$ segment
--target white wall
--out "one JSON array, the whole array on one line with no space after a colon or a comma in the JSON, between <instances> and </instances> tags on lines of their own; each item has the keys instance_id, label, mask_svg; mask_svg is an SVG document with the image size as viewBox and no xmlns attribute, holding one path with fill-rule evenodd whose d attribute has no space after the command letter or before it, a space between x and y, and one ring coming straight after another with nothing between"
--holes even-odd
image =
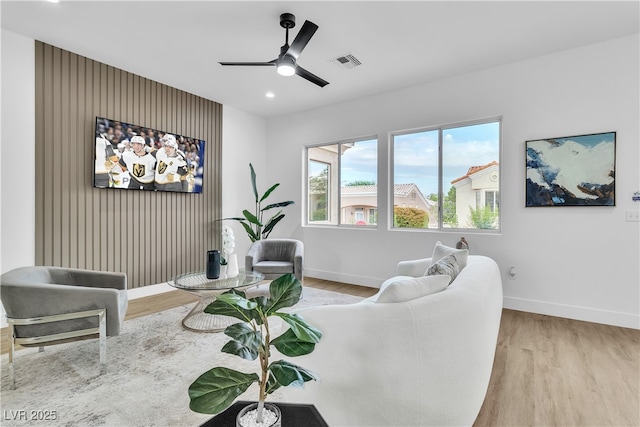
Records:
<instances>
[{"instance_id":1,"label":"white wall","mask_svg":"<svg viewBox=\"0 0 640 427\"><path fill-rule=\"evenodd\" d=\"M639 41L637 35L503 66L311 111L268 120L268 159L270 180L282 182L284 195L303 201L303 149L304 145L374 134L379 134L379 186L387 188L388 133L392 131L503 116L501 180L501 211L502 229L500 234L389 231L385 226L388 220L386 200L379 200L379 226L376 230L324 228L303 226L303 203L297 203L277 232L282 236L296 236L305 242L305 275L375 287L392 275L399 260L430 256L436 239L453 246L462 234L467 238L472 253L492 256L502 268L505 306L509 308L630 327L639 328L639 281L640 239L639 222L626 222L626 210L638 210L638 204L630 201L634 191L640 190L639 159ZM524 208L525 154L525 140L604 132L617 131L616 207ZM513 265L517 270L516 280L507 279L506 272Z\"/></svg>"},{"instance_id":2,"label":"white wall","mask_svg":"<svg viewBox=\"0 0 640 427\"><path fill-rule=\"evenodd\" d=\"M224 218L231 217L241 217L243 209L247 209L253 212L255 203L250 176L249 162L253 165L257 176L257 187L261 194L267 189L268 185L273 184L266 181L267 175L266 120L251 114L224 105L223 110L223 147L222 152L223 182L222 213ZM239 266L244 267L244 257L251 243L243 227L236 221L224 221L224 224L230 226L234 231Z\"/></svg>"},{"instance_id":3,"label":"white wall","mask_svg":"<svg viewBox=\"0 0 640 427\"><path fill-rule=\"evenodd\" d=\"M2 273L22 265L33 265L35 261L35 76L35 48L33 40L2 29L1 36L2 57L1 64L1 107L0 162L1 166L0 179L1 190L0 239L1 243L0 256L0 268Z\"/></svg>"}]
</instances>

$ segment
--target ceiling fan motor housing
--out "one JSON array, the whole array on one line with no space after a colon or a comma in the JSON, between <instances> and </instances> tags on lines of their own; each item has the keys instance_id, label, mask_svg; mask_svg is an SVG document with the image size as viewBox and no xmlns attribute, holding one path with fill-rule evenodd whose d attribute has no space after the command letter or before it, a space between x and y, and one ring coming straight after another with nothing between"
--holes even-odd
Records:
<instances>
[{"instance_id":1,"label":"ceiling fan motor housing","mask_svg":"<svg viewBox=\"0 0 640 427\"><path fill-rule=\"evenodd\" d=\"M295 17L293 14L289 13L284 13L280 15L280 26L286 29L294 28L295 26Z\"/></svg>"}]
</instances>

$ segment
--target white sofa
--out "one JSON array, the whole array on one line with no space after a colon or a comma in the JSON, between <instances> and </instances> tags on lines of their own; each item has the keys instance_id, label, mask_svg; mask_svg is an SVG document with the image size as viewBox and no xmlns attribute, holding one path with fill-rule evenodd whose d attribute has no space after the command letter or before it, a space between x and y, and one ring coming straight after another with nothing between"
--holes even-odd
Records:
<instances>
[{"instance_id":1,"label":"white sofa","mask_svg":"<svg viewBox=\"0 0 640 427\"><path fill-rule=\"evenodd\" d=\"M314 372L321 378L319 382L307 382L304 389L282 388L287 402L313 403L330 426L467 426L473 424L484 401L493 365L502 309L502 288L499 268L493 260L484 256L469 256L466 266L445 290L403 302L391 303L376 302L376 298L388 284L403 278L398 276L385 282L377 295L356 304L312 307L295 311L323 332L323 338L311 354L289 360ZM431 262L431 258L399 262L396 272L399 276L422 276Z\"/></svg>"}]
</instances>

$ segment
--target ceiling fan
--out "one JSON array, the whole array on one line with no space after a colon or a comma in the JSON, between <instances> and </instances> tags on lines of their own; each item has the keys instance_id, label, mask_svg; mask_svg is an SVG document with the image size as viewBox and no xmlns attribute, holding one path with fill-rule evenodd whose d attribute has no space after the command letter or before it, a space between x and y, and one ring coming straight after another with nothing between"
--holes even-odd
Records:
<instances>
[{"instance_id":1,"label":"ceiling fan","mask_svg":"<svg viewBox=\"0 0 640 427\"><path fill-rule=\"evenodd\" d=\"M307 44L318 28L318 25L306 20L291 45L288 44L289 38L289 29L295 28L295 15L288 13L284 13L280 15L280 26L286 29L286 36L285 43L281 48L280 55L274 60L267 62L218 62L224 66L275 66L279 74L286 76L290 76L295 74L321 87L327 86L328 82L301 67L296 63L299 56Z\"/></svg>"}]
</instances>

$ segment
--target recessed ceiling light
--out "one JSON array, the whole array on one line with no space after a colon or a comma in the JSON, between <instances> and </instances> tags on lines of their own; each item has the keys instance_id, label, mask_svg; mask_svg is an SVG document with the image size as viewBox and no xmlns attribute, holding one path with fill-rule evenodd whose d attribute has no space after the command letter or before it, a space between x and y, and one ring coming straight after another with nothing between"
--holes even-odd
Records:
<instances>
[{"instance_id":1,"label":"recessed ceiling light","mask_svg":"<svg viewBox=\"0 0 640 427\"><path fill-rule=\"evenodd\" d=\"M268 98L274 98L275 96L276 95L272 92L268 92L264 95Z\"/></svg>"},{"instance_id":2,"label":"recessed ceiling light","mask_svg":"<svg viewBox=\"0 0 640 427\"><path fill-rule=\"evenodd\" d=\"M48 2L53 3L59 3L59 0L47 0Z\"/></svg>"}]
</instances>

